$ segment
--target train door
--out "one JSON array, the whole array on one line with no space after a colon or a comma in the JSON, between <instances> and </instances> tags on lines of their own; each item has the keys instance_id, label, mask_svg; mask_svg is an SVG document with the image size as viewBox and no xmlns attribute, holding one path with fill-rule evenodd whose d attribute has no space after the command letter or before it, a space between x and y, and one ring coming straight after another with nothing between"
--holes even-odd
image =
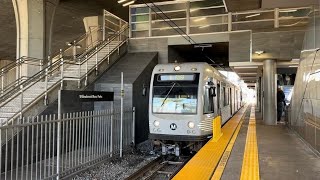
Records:
<instances>
[{"instance_id":1,"label":"train door","mask_svg":"<svg viewBox=\"0 0 320 180\"><path fill-rule=\"evenodd\" d=\"M214 100L216 96L215 89L214 85L213 78L209 78L207 82L206 83L204 95L204 112L202 113L206 114L208 118L209 118L213 117L214 113ZM211 118L210 120L212 120Z\"/></svg>"},{"instance_id":2,"label":"train door","mask_svg":"<svg viewBox=\"0 0 320 180\"><path fill-rule=\"evenodd\" d=\"M220 102L220 82L218 82L217 85L217 114L221 115Z\"/></svg>"}]
</instances>

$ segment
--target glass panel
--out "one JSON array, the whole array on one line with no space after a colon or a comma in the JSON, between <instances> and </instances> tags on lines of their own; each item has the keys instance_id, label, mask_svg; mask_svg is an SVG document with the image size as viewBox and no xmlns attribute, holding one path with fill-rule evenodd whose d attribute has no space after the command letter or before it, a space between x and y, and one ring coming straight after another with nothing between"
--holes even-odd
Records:
<instances>
[{"instance_id":1,"label":"glass panel","mask_svg":"<svg viewBox=\"0 0 320 180\"><path fill-rule=\"evenodd\" d=\"M131 21L134 22L140 22L147 21L148 23L149 19L149 14L147 15L135 15L131 17Z\"/></svg>"},{"instance_id":2,"label":"glass panel","mask_svg":"<svg viewBox=\"0 0 320 180\"><path fill-rule=\"evenodd\" d=\"M185 33L182 33L182 31L186 32L186 28L184 27L179 28L181 29L176 28L169 27L165 28L156 30L152 30L152 36L162 36L175 35L179 35L178 31L179 33L180 31L182 35L183 34Z\"/></svg>"},{"instance_id":3,"label":"glass panel","mask_svg":"<svg viewBox=\"0 0 320 180\"><path fill-rule=\"evenodd\" d=\"M139 23L135 24L132 24L131 27L133 31L137 31L148 30L149 28L149 23Z\"/></svg>"},{"instance_id":4,"label":"glass panel","mask_svg":"<svg viewBox=\"0 0 320 180\"><path fill-rule=\"evenodd\" d=\"M209 8L207 9L190 9L190 16L193 17L202 16L215 15L226 14L225 9L226 8Z\"/></svg>"},{"instance_id":5,"label":"glass panel","mask_svg":"<svg viewBox=\"0 0 320 180\"><path fill-rule=\"evenodd\" d=\"M295 26L296 27L303 26L303 27L307 26L312 14L313 14L313 10L311 8L307 8L305 9L283 9L279 10L279 26L282 27L291 27Z\"/></svg>"},{"instance_id":6,"label":"glass panel","mask_svg":"<svg viewBox=\"0 0 320 180\"><path fill-rule=\"evenodd\" d=\"M232 22L245 22L249 21L252 22L262 20L273 20L274 18L274 11L269 11L267 12L257 12L241 14L236 14L232 16Z\"/></svg>"},{"instance_id":7,"label":"glass panel","mask_svg":"<svg viewBox=\"0 0 320 180\"><path fill-rule=\"evenodd\" d=\"M149 13L149 8L147 7L138 7L136 8L132 8L131 10L131 14L138 14L145 13Z\"/></svg>"},{"instance_id":8,"label":"glass panel","mask_svg":"<svg viewBox=\"0 0 320 180\"><path fill-rule=\"evenodd\" d=\"M186 19L181 19L183 20L179 20L165 21L167 22L163 21L152 21L152 26L153 30L155 28L168 28L172 26L174 27L178 26L181 27L185 27L186 25Z\"/></svg>"},{"instance_id":9,"label":"glass panel","mask_svg":"<svg viewBox=\"0 0 320 180\"><path fill-rule=\"evenodd\" d=\"M266 21L262 21L239 23L233 23L232 25L232 29L233 31L238 30L266 30L274 28L274 22L273 20L270 20Z\"/></svg>"},{"instance_id":10,"label":"glass panel","mask_svg":"<svg viewBox=\"0 0 320 180\"><path fill-rule=\"evenodd\" d=\"M228 26L227 24L225 25L207 25L196 27L190 27L190 34L195 34L206 33L219 32L223 32L228 31Z\"/></svg>"},{"instance_id":11,"label":"glass panel","mask_svg":"<svg viewBox=\"0 0 320 180\"><path fill-rule=\"evenodd\" d=\"M227 24L228 22L228 16L216 16L212 17L203 17L191 18L190 22L190 26L192 27L196 26L198 27L212 25Z\"/></svg>"},{"instance_id":12,"label":"glass panel","mask_svg":"<svg viewBox=\"0 0 320 180\"><path fill-rule=\"evenodd\" d=\"M190 2L190 8L194 8L205 7L220 6L224 6L223 1L219 0L212 0L208 1L200 1Z\"/></svg>"},{"instance_id":13,"label":"glass panel","mask_svg":"<svg viewBox=\"0 0 320 180\"><path fill-rule=\"evenodd\" d=\"M152 7L152 12L154 11L158 13L161 13L162 10L162 12L173 11L186 11L186 7L187 7L185 2L179 3L175 2L174 4L161 5L157 5L157 7Z\"/></svg>"},{"instance_id":14,"label":"glass panel","mask_svg":"<svg viewBox=\"0 0 320 180\"><path fill-rule=\"evenodd\" d=\"M155 14L157 13L152 12L152 20L160 20L169 19L182 18L186 18L186 12L184 11L182 12L171 12L165 13L165 15L161 13Z\"/></svg>"}]
</instances>

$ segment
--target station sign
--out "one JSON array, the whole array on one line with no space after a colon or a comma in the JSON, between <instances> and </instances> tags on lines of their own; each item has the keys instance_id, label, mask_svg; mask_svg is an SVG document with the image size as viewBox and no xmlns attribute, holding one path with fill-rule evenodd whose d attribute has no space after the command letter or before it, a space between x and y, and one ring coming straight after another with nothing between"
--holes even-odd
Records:
<instances>
[{"instance_id":1,"label":"station sign","mask_svg":"<svg viewBox=\"0 0 320 180\"><path fill-rule=\"evenodd\" d=\"M104 101L114 101L114 92L93 91L79 91L65 90L61 90L61 97L62 101L64 101L68 99L72 99L72 101L85 102Z\"/></svg>"}]
</instances>

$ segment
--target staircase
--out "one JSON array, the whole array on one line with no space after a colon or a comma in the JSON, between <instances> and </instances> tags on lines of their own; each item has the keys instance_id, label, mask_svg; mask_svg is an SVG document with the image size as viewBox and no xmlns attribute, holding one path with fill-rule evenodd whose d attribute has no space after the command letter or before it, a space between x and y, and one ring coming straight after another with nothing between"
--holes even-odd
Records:
<instances>
[{"instance_id":1,"label":"staircase","mask_svg":"<svg viewBox=\"0 0 320 180\"><path fill-rule=\"evenodd\" d=\"M111 67L114 62L115 62L126 52L128 36L128 23L122 23L122 25L117 32L115 32L105 40L97 43L93 46L85 49L87 50L75 58L66 53L61 52L58 56L54 58L52 63L45 66L37 73L31 77L25 78L18 83L11 86L9 91L2 93L0 97L0 126L19 124L17 120L25 116L34 116L39 114L46 108L48 104L56 100L58 91L63 88L76 89L82 89L97 79L99 72L102 72ZM74 84L74 81L77 86L70 86L70 84Z\"/></svg>"}]
</instances>

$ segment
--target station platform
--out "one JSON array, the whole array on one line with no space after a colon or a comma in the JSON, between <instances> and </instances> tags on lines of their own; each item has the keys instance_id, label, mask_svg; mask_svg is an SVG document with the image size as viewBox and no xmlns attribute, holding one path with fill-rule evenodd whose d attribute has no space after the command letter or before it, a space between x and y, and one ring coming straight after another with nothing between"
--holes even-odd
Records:
<instances>
[{"instance_id":1,"label":"station platform","mask_svg":"<svg viewBox=\"0 0 320 180\"><path fill-rule=\"evenodd\" d=\"M175 175L174 180L199 179L203 180L210 179L223 179L228 180L241 179L245 180L254 179L279 179L283 180L304 179L320 179L320 155L314 151L306 144L290 129L283 123L276 126L268 126L263 124L261 113L256 111L254 106L247 105L237 113L223 126L222 131L223 135L217 142L209 140L195 156Z\"/></svg>"}]
</instances>

